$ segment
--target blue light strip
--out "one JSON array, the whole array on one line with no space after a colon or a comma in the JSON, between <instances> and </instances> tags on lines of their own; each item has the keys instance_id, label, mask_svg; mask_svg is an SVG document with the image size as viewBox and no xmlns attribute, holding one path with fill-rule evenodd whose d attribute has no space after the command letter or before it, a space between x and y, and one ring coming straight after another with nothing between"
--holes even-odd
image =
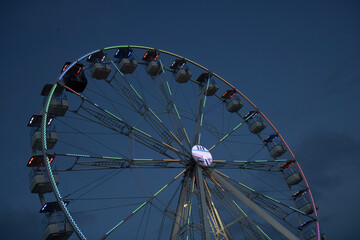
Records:
<instances>
[{"instance_id":1,"label":"blue light strip","mask_svg":"<svg viewBox=\"0 0 360 240\"><path fill-rule=\"evenodd\" d=\"M63 79L62 78L67 72L67 71L77 63L79 62L83 59L89 56L90 55L100 51L101 50L96 50L94 51L89 53L81 57L77 60L69 65L64 72L60 75L59 79Z\"/></svg>"},{"instance_id":2,"label":"blue light strip","mask_svg":"<svg viewBox=\"0 0 360 240\"><path fill-rule=\"evenodd\" d=\"M48 111L52 97L57 86L57 84L54 84L49 94L48 101L47 99L45 110L43 122L43 153L46 160L46 165L48 174L50 177L51 183L53 188L55 192L55 195L58 201L61 205L61 208L66 212L65 216L66 215L71 224L75 229L77 234L81 239L86 240L86 238L78 227L67 208L61 196L57 186L55 182L55 179L51 170L49 159L46 153L47 148L46 135L47 117Z\"/></svg>"}]
</instances>

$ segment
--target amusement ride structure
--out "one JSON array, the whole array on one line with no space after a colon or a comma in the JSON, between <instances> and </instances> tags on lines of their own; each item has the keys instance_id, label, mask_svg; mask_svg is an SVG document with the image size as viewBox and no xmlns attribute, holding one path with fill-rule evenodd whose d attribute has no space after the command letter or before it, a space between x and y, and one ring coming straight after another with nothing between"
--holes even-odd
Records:
<instances>
[{"instance_id":1,"label":"amusement ride structure","mask_svg":"<svg viewBox=\"0 0 360 240\"><path fill-rule=\"evenodd\" d=\"M171 52L144 46L123 45L103 48L89 53L72 62L65 63L57 80L44 86L41 93L44 99L40 112L32 116L28 124L31 129L31 141L32 155L27 165L30 169L30 192L38 195L41 203L40 212L44 217L43 238L48 240L73 238L88 239L285 239L323 240L317 219L317 207L304 174L289 147L282 136L264 114L237 88L215 73L191 60Z\"/></svg>"}]
</instances>

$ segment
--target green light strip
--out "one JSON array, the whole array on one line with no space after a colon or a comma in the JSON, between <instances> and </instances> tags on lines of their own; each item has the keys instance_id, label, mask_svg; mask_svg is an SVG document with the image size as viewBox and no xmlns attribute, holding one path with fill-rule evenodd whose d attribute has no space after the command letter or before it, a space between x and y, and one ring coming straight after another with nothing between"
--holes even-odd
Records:
<instances>
[{"instance_id":1,"label":"green light strip","mask_svg":"<svg viewBox=\"0 0 360 240\"><path fill-rule=\"evenodd\" d=\"M79 157L84 157L88 158L91 156L89 155L76 154L72 154L68 153L64 155L68 156Z\"/></svg>"},{"instance_id":2,"label":"green light strip","mask_svg":"<svg viewBox=\"0 0 360 240\"><path fill-rule=\"evenodd\" d=\"M141 97L135 89L131 84L129 84L132 89L141 100L142 98Z\"/></svg>"},{"instance_id":3,"label":"green light strip","mask_svg":"<svg viewBox=\"0 0 360 240\"><path fill-rule=\"evenodd\" d=\"M133 129L151 138L152 138L150 135L142 131L141 130L134 127L133 128Z\"/></svg>"},{"instance_id":4,"label":"green light strip","mask_svg":"<svg viewBox=\"0 0 360 240\"><path fill-rule=\"evenodd\" d=\"M160 58L159 61L161 66L162 72L164 75L165 73L165 72L162 61L161 60Z\"/></svg>"},{"instance_id":5,"label":"green light strip","mask_svg":"<svg viewBox=\"0 0 360 240\"><path fill-rule=\"evenodd\" d=\"M181 119L176 106L175 103L173 104L177 115L179 119L180 121Z\"/></svg>"},{"instance_id":6,"label":"green light strip","mask_svg":"<svg viewBox=\"0 0 360 240\"><path fill-rule=\"evenodd\" d=\"M258 226L256 226L258 229L259 230L270 240L272 239Z\"/></svg>"},{"instance_id":7,"label":"green light strip","mask_svg":"<svg viewBox=\"0 0 360 240\"><path fill-rule=\"evenodd\" d=\"M220 143L221 142L230 135L228 134L230 133L226 134L223 138L220 139Z\"/></svg>"},{"instance_id":8,"label":"green light strip","mask_svg":"<svg viewBox=\"0 0 360 240\"><path fill-rule=\"evenodd\" d=\"M149 110L158 120L159 121L162 123L161 119L155 114L151 108L148 108Z\"/></svg>"},{"instance_id":9,"label":"green light strip","mask_svg":"<svg viewBox=\"0 0 360 240\"><path fill-rule=\"evenodd\" d=\"M307 214L291 206L289 206L291 209L296 211L302 214L306 215Z\"/></svg>"},{"instance_id":10,"label":"green light strip","mask_svg":"<svg viewBox=\"0 0 360 240\"><path fill-rule=\"evenodd\" d=\"M232 133L238 129L243 123L244 122L241 123L235 127L232 131L227 134L222 138L221 137L220 142L221 142L226 138Z\"/></svg>"},{"instance_id":11,"label":"green light strip","mask_svg":"<svg viewBox=\"0 0 360 240\"><path fill-rule=\"evenodd\" d=\"M123 120L110 112L109 111L104 109L104 111L113 117L117 119L122 122L123 122Z\"/></svg>"},{"instance_id":12,"label":"green light strip","mask_svg":"<svg viewBox=\"0 0 360 240\"><path fill-rule=\"evenodd\" d=\"M73 157L79 157L90 158L94 158L116 160L122 160L139 161L163 161L162 159L156 159L158 160L152 159L139 158L129 159L119 157L103 156L95 156L85 155L79 154L67 153L65 154L55 154L58 155L63 155ZM177 161L179 160L174 160ZM163 160L165 161L167 160Z\"/></svg>"},{"instance_id":13,"label":"green light strip","mask_svg":"<svg viewBox=\"0 0 360 240\"><path fill-rule=\"evenodd\" d=\"M133 211L133 213L135 213L148 203L148 201L145 202L138 207L138 208Z\"/></svg>"},{"instance_id":14,"label":"green light strip","mask_svg":"<svg viewBox=\"0 0 360 240\"><path fill-rule=\"evenodd\" d=\"M237 208L246 216L244 217L248 217L246 213L242 210L234 200L231 201L237 206Z\"/></svg>"},{"instance_id":15,"label":"green light strip","mask_svg":"<svg viewBox=\"0 0 360 240\"><path fill-rule=\"evenodd\" d=\"M244 187L254 192L255 192L255 190L239 182L237 183Z\"/></svg>"},{"instance_id":16,"label":"green light strip","mask_svg":"<svg viewBox=\"0 0 360 240\"><path fill-rule=\"evenodd\" d=\"M204 98L203 107L204 109L206 102L206 96Z\"/></svg>"},{"instance_id":17,"label":"green light strip","mask_svg":"<svg viewBox=\"0 0 360 240\"><path fill-rule=\"evenodd\" d=\"M110 157L104 156L101 158L106 159L112 159L119 160L123 160L123 158L115 157Z\"/></svg>"},{"instance_id":18,"label":"green light strip","mask_svg":"<svg viewBox=\"0 0 360 240\"><path fill-rule=\"evenodd\" d=\"M249 161L239 160L235 160L232 162L241 163L249 163L264 162L284 162L289 161L285 159L281 159L279 160L275 160L277 161L271 160L261 160Z\"/></svg>"},{"instance_id":19,"label":"green light strip","mask_svg":"<svg viewBox=\"0 0 360 240\"><path fill-rule=\"evenodd\" d=\"M191 202L189 209L188 223L189 226L191 213L192 208L192 204Z\"/></svg>"},{"instance_id":20,"label":"green light strip","mask_svg":"<svg viewBox=\"0 0 360 240\"><path fill-rule=\"evenodd\" d=\"M172 93L168 83L168 81L166 81L167 87L170 95L172 96Z\"/></svg>"},{"instance_id":21,"label":"green light strip","mask_svg":"<svg viewBox=\"0 0 360 240\"><path fill-rule=\"evenodd\" d=\"M237 130L243 123L244 122L241 123L234 128L233 131Z\"/></svg>"},{"instance_id":22,"label":"green light strip","mask_svg":"<svg viewBox=\"0 0 360 240\"><path fill-rule=\"evenodd\" d=\"M271 199L271 200L276 202L279 203L281 202L273 198L266 195L263 195L269 199Z\"/></svg>"},{"instance_id":23,"label":"green light strip","mask_svg":"<svg viewBox=\"0 0 360 240\"><path fill-rule=\"evenodd\" d=\"M125 220L121 220L118 224L114 226L111 230L106 233L106 236L110 234L113 230L120 226L124 221Z\"/></svg>"},{"instance_id":24,"label":"green light strip","mask_svg":"<svg viewBox=\"0 0 360 240\"><path fill-rule=\"evenodd\" d=\"M162 190L168 186L168 184L167 184L157 192L154 194L154 197L158 195Z\"/></svg>"},{"instance_id":25,"label":"green light strip","mask_svg":"<svg viewBox=\"0 0 360 240\"><path fill-rule=\"evenodd\" d=\"M207 93L210 81L210 77L207 82L206 92L204 93ZM207 98L206 94L204 94L204 98L203 107L204 109L206 102L206 96Z\"/></svg>"},{"instance_id":26,"label":"green light strip","mask_svg":"<svg viewBox=\"0 0 360 240\"><path fill-rule=\"evenodd\" d=\"M202 126L203 122L203 114L201 114L200 126Z\"/></svg>"}]
</instances>

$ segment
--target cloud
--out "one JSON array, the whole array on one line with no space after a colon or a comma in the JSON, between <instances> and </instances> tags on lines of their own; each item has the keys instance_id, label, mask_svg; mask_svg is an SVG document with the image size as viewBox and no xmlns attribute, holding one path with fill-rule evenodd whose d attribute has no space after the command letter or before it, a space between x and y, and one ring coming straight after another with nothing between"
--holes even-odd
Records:
<instances>
[{"instance_id":1,"label":"cloud","mask_svg":"<svg viewBox=\"0 0 360 240\"><path fill-rule=\"evenodd\" d=\"M42 239L42 233L41 218L38 213L34 213L27 210L21 209L15 209L8 207L3 206L0 216L0 239L20 239L35 240Z\"/></svg>"},{"instance_id":2,"label":"cloud","mask_svg":"<svg viewBox=\"0 0 360 240\"><path fill-rule=\"evenodd\" d=\"M338 65L329 76L322 81L322 85L321 89L323 89L323 96L328 96L336 94L347 89L349 89L355 85L360 83L360 77L359 73L358 68L360 62L360 58L357 56L351 56L341 64Z\"/></svg>"},{"instance_id":3,"label":"cloud","mask_svg":"<svg viewBox=\"0 0 360 240\"><path fill-rule=\"evenodd\" d=\"M319 205L319 221L322 229L331 239L356 239L357 233L356 227L359 223L360 208L358 204L360 201L360 193L357 188L360 183L360 177L358 173L360 165L360 143L353 137L342 133L324 132L318 132L310 135L305 138L296 155L301 165L308 180L316 201Z\"/></svg>"}]
</instances>

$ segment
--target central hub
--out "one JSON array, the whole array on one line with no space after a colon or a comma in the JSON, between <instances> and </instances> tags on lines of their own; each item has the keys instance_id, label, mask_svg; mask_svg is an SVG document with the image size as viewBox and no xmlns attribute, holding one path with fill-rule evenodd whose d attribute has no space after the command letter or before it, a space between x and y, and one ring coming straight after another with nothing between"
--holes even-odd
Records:
<instances>
[{"instance_id":1,"label":"central hub","mask_svg":"<svg viewBox=\"0 0 360 240\"><path fill-rule=\"evenodd\" d=\"M200 145L194 145L192 149L192 155L195 161L202 166L210 166L212 162L212 156L208 149Z\"/></svg>"}]
</instances>

